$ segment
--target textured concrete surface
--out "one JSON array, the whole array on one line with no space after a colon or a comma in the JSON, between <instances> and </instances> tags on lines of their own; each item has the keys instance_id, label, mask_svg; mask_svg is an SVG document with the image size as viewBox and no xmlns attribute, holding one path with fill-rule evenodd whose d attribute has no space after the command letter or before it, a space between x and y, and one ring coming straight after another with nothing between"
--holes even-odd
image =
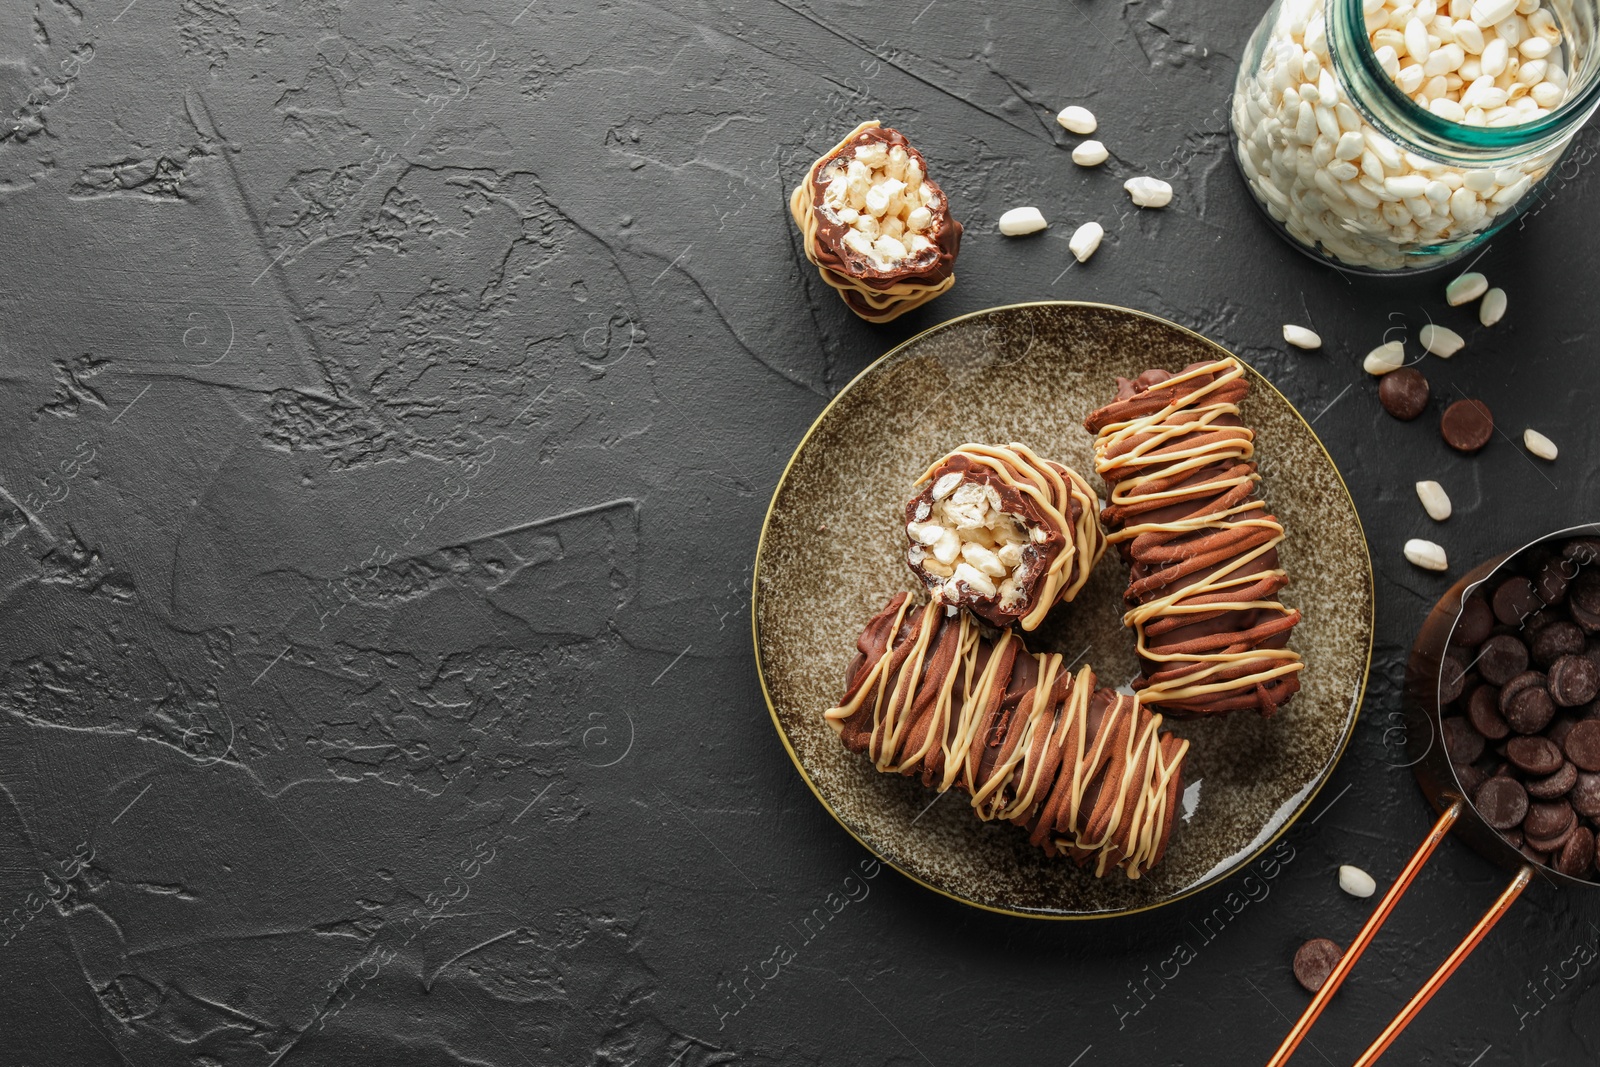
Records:
<instances>
[{"instance_id":1,"label":"textured concrete surface","mask_svg":"<svg viewBox=\"0 0 1600 1067\"><path fill-rule=\"evenodd\" d=\"M1368 910L1336 889L1339 862L1391 879L1428 822L1393 723L1403 653L1445 579L1403 562L1404 538L1434 534L1460 566L1556 526L1596 518L1594 131L1525 230L1498 238L1479 266L1511 293L1508 319L1491 333L1442 305L1442 280L1347 281L1272 237L1247 200L1227 153L1224 107L1258 4L1069 0L1010 4L503 0L15 0L0 6L0 540L0 1062L11 1064L927 1064L1231 1064L1263 1061L1304 1001L1287 964L1304 938L1348 939ZM1256 364L1314 419L1360 504L1379 576L1379 640L1364 721L1319 810L1231 886L1127 922L1051 926L966 910L877 867L817 806L777 743L755 680L747 619L750 562L768 498L789 452L828 397L891 344L949 315L1051 296L1130 304L1202 330ZM783 198L810 158L866 116L902 126L931 160L969 231L954 292L885 329L859 324L800 260ZM1600 1057L1596 899L1531 891L1393 1050L1397 1064L1575 1064ZM1445 845L1296 1061L1350 1062L1505 879L1459 845ZM1448 454L1427 417L1405 426L1383 415L1358 360L1391 327L1413 332L1431 316L1462 328L1469 348L1430 370L1437 396L1483 395L1513 436L1535 424L1563 449L1547 467L1504 438L1472 460ZM1112 162L1080 171L1052 112L1073 100L1097 110ZM1136 212L1119 186L1136 172L1169 177L1178 197L1165 212ZM1034 202L1057 225L1025 243L993 235L999 213ZM1458 514L1435 532L1410 489L1424 475L1446 483ZM1105 246L1082 268L1066 252L1072 225L1092 217L1107 226ZM1281 323L1313 325L1328 343L1315 354L1284 349Z\"/></svg>"}]
</instances>

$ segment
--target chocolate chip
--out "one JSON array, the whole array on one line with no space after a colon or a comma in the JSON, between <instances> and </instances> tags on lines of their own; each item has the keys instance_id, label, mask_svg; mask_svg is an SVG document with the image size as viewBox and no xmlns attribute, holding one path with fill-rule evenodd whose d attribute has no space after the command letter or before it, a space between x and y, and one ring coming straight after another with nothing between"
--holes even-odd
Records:
<instances>
[{"instance_id":1,"label":"chocolate chip","mask_svg":"<svg viewBox=\"0 0 1600 1067\"><path fill-rule=\"evenodd\" d=\"M1515 694L1505 712L1506 720L1513 730L1522 734L1536 734L1549 725L1555 715L1556 707L1548 691L1541 686L1528 686ZM1599 745L1596 753L1600 753Z\"/></svg>"},{"instance_id":2,"label":"chocolate chip","mask_svg":"<svg viewBox=\"0 0 1600 1067\"><path fill-rule=\"evenodd\" d=\"M1488 776L1487 772L1471 764L1457 764L1452 767L1463 794L1468 797L1473 796L1477 789Z\"/></svg>"},{"instance_id":3,"label":"chocolate chip","mask_svg":"<svg viewBox=\"0 0 1600 1067\"><path fill-rule=\"evenodd\" d=\"M1445 442L1451 447L1464 453L1474 453L1486 445L1493 436L1494 428L1493 416L1488 406L1481 401L1473 399L1464 399L1454 403L1447 408L1441 418L1440 429Z\"/></svg>"},{"instance_id":4,"label":"chocolate chip","mask_svg":"<svg viewBox=\"0 0 1600 1067\"><path fill-rule=\"evenodd\" d=\"M1503 686L1514 677L1527 669L1529 658L1528 647L1520 640L1511 634L1502 634L1490 638L1483 644L1476 666L1484 679L1495 685Z\"/></svg>"},{"instance_id":5,"label":"chocolate chip","mask_svg":"<svg viewBox=\"0 0 1600 1067\"><path fill-rule=\"evenodd\" d=\"M1498 700L1498 706L1502 713L1508 710L1512 700L1525 689L1532 687L1543 687L1546 683L1546 677L1542 672L1527 670L1518 674L1506 682L1501 688Z\"/></svg>"},{"instance_id":6,"label":"chocolate chip","mask_svg":"<svg viewBox=\"0 0 1600 1067\"><path fill-rule=\"evenodd\" d=\"M1557 660L1551 667L1548 678L1548 689L1555 703L1564 707L1574 707L1586 704L1600 694L1600 669L1588 657L1581 655L1566 655Z\"/></svg>"},{"instance_id":7,"label":"chocolate chip","mask_svg":"<svg viewBox=\"0 0 1600 1067\"><path fill-rule=\"evenodd\" d=\"M1580 772L1577 776L1577 781L1567 797L1580 815L1591 819L1600 818L1600 774Z\"/></svg>"},{"instance_id":8,"label":"chocolate chip","mask_svg":"<svg viewBox=\"0 0 1600 1067\"><path fill-rule=\"evenodd\" d=\"M1564 759L1559 769L1550 775L1526 783L1525 787L1531 798L1541 800L1552 800L1566 795L1576 783L1578 776L1576 767Z\"/></svg>"},{"instance_id":9,"label":"chocolate chip","mask_svg":"<svg viewBox=\"0 0 1600 1067\"><path fill-rule=\"evenodd\" d=\"M1576 815L1570 804L1563 800L1530 803L1522 825L1527 841L1542 851L1551 851L1556 845L1543 843L1536 839L1551 839L1564 834L1576 821Z\"/></svg>"},{"instance_id":10,"label":"chocolate chip","mask_svg":"<svg viewBox=\"0 0 1600 1067\"><path fill-rule=\"evenodd\" d=\"M1524 842L1524 836L1519 826L1508 830L1500 831L1500 835L1511 846L1520 850Z\"/></svg>"},{"instance_id":11,"label":"chocolate chip","mask_svg":"<svg viewBox=\"0 0 1600 1067\"><path fill-rule=\"evenodd\" d=\"M1452 762L1463 764L1470 764L1482 756L1485 748L1485 738L1467 720L1459 716L1450 716L1441 719L1441 730L1445 749Z\"/></svg>"},{"instance_id":12,"label":"chocolate chip","mask_svg":"<svg viewBox=\"0 0 1600 1067\"><path fill-rule=\"evenodd\" d=\"M1567 737L1563 747L1567 757L1582 770L1590 772L1600 771L1600 720L1590 718L1575 725Z\"/></svg>"},{"instance_id":13,"label":"chocolate chip","mask_svg":"<svg viewBox=\"0 0 1600 1067\"><path fill-rule=\"evenodd\" d=\"M1587 828L1579 826L1567 838L1555 862L1555 868L1559 873L1575 878L1583 878L1587 877L1594 862L1595 854L1595 838L1593 832Z\"/></svg>"},{"instance_id":14,"label":"chocolate chip","mask_svg":"<svg viewBox=\"0 0 1600 1067\"><path fill-rule=\"evenodd\" d=\"M1590 614L1600 614L1600 574L1593 571L1585 571L1577 576L1569 588L1569 598L1571 606Z\"/></svg>"},{"instance_id":15,"label":"chocolate chip","mask_svg":"<svg viewBox=\"0 0 1600 1067\"><path fill-rule=\"evenodd\" d=\"M1419 416L1426 408L1430 395L1430 387L1424 375L1413 367L1404 367L1381 377L1378 392L1380 403L1389 414L1402 421L1409 421Z\"/></svg>"},{"instance_id":16,"label":"chocolate chip","mask_svg":"<svg viewBox=\"0 0 1600 1067\"><path fill-rule=\"evenodd\" d=\"M1540 631L1531 642L1532 661L1547 668L1563 655L1584 654L1586 643L1584 633L1580 627L1568 621L1556 621Z\"/></svg>"},{"instance_id":17,"label":"chocolate chip","mask_svg":"<svg viewBox=\"0 0 1600 1067\"><path fill-rule=\"evenodd\" d=\"M1552 774L1560 768L1563 762L1562 752L1554 743L1543 737L1513 737L1507 744L1507 758L1516 766L1530 775L1543 776Z\"/></svg>"},{"instance_id":18,"label":"chocolate chip","mask_svg":"<svg viewBox=\"0 0 1600 1067\"><path fill-rule=\"evenodd\" d=\"M1560 605L1564 600L1568 591L1571 563L1552 560L1543 564L1536 574L1534 581L1534 591L1546 605Z\"/></svg>"},{"instance_id":19,"label":"chocolate chip","mask_svg":"<svg viewBox=\"0 0 1600 1067\"><path fill-rule=\"evenodd\" d=\"M1486 600L1479 596L1475 595L1465 600L1450 639L1451 644L1473 648L1479 645L1490 636L1494 622L1493 613Z\"/></svg>"},{"instance_id":20,"label":"chocolate chip","mask_svg":"<svg viewBox=\"0 0 1600 1067\"><path fill-rule=\"evenodd\" d=\"M1468 662L1452 650L1444 656L1441 666L1440 676L1439 703L1450 704L1460 697L1464 689L1468 674Z\"/></svg>"},{"instance_id":21,"label":"chocolate chip","mask_svg":"<svg viewBox=\"0 0 1600 1067\"><path fill-rule=\"evenodd\" d=\"M1600 613L1590 612L1575 604L1571 603L1569 598L1568 610L1573 620L1588 634L1600 633Z\"/></svg>"},{"instance_id":22,"label":"chocolate chip","mask_svg":"<svg viewBox=\"0 0 1600 1067\"><path fill-rule=\"evenodd\" d=\"M1600 539L1579 537L1569 540L1562 545L1561 554L1565 559L1572 560L1581 566L1600 560Z\"/></svg>"},{"instance_id":23,"label":"chocolate chip","mask_svg":"<svg viewBox=\"0 0 1600 1067\"><path fill-rule=\"evenodd\" d=\"M1539 851L1533 848L1527 842L1523 846L1520 850L1523 856L1528 860L1540 866L1548 866L1550 857L1548 853Z\"/></svg>"},{"instance_id":24,"label":"chocolate chip","mask_svg":"<svg viewBox=\"0 0 1600 1067\"><path fill-rule=\"evenodd\" d=\"M1500 583L1495 589L1492 599L1493 613L1500 622L1509 626L1520 626L1524 619L1536 612L1544 605L1535 594L1532 583L1526 577L1513 576Z\"/></svg>"},{"instance_id":25,"label":"chocolate chip","mask_svg":"<svg viewBox=\"0 0 1600 1067\"><path fill-rule=\"evenodd\" d=\"M1307 941L1296 951L1293 961L1293 972L1296 979L1308 992L1315 993L1320 990L1339 963L1344 950L1334 942L1324 937Z\"/></svg>"},{"instance_id":26,"label":"chocolate chip","mask_svg":"<svg viewBox=\"0 0 1600 1067\"><path fill-rule=\"evenodd\" d=\"M1568 715L1559 713L1545 732L1545 736L1559 747L1563 747L1567 736L1578 720Z\"/></svg>"},{"instance_id":27,"label":"chocolate chip","mask_svg":"<svg viewBox=\"0 0 1600 1067\"><path fill-rule=\"evenodd\" d=\"M1473 799L1474 806L1488 825L1499 830L1508 830L1521 824L1529 808L1528 796L1521 784L1511 778L1495 776L1489 779L1480 786Z\"/></svg>"},{"instance_id":28,"label":"chocolate chip","mask_svg":"<svg viewBox=\"0 0 1600 1067\"><path fill-rule=\"evenodd\" d=\"M1468 717L1474 728L1488 740L1499 740L1505 738L1511 730L1498 709L1499 689L1490 685L1479 685L1472 693L1468 700L1467 711Z\"/></svg>"}]
</instances>

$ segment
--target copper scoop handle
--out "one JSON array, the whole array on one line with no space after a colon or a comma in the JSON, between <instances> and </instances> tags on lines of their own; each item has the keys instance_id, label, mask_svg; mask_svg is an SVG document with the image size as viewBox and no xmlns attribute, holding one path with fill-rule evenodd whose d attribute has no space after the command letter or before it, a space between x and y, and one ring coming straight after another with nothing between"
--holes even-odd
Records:
<instances>
[{"instance_id":1,"label":"copper scoop handle","mask_svg":"<svg viewBox=\"0 0 1600 1067\"><path fill-rule=\"evenodd\" d=\"M1266 1066L1281 1067L1286 1064L1320 1014L1331 996L1337 990L1430 856L1462 812L1465 801L1458 800L1443 811L1429 833L1419 846L1343 955L1333 971L1315 995Z\"/></svg>"},{"instance_id":2,"label":"copper scoop handle","mask_svg":"<svg viewBox=\"0 0 1600 1067\"><path fill-rule=\"evenodd\" d=\"M1375 1062L1506 912L1532 879L1534 872L1532 865L1523 865L1494 903L1468 934L1357 1061L1353 1067L1367 1067Z\"/></svg>"}]
</instances>

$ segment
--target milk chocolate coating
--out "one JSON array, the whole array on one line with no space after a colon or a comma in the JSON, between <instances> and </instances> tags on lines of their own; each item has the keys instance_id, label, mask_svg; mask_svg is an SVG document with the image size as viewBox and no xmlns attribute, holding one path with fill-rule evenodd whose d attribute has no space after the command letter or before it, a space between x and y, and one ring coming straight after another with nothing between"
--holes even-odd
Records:
<instances>
[{"instance_id":1,"label":"milk chocolate coating","mask_svg":"<svg viewBox=\"0 0 1600 1067\"><path fill-rule=\"evenodd\" d=\"M1298 658L1291 653L1261 656L1254 653L1285 649L1300 612L1283 607L1276 594L1289 583L1280 568L1276 542L1283 532L1265 508L1229 513L1256 502L1254 461L1248 459L1251 436L1235 412L1250 388L1235 359L1193 364L1178 375L1151 369L1132 381L1119 378L1116 400L1090 415L1084 425L1099 436L1095 449L1112 501L1100 515L1131 572L1125 599L1134 606L1157 602L1216 577L1255 549L1261 553L1227 573L1227 579L1254 579L1248 583L1195 597L1194 604L1257 604L1186 613L1159 609L1137 625L1145 651L1173 659L1142 658L1143 678L1135 682L1136 690L1157 689L1147 696L1152 707L1173 714L1217 714L1251 707L1269 716L1299 689ZM1215 460L1191 471L1177 468L1188 457L1174 456L1171 473L1159 465L1118 466L1117 461L1150 435L1152 427L1131 435L1110 428L1139 419L1154 418L1171 404L1177 408L1156 425L1169 431L1193 422L1194 429L1178 433L1145 458L1209 447L1217 453ZM1202 426L1193 404L1214 408L1214 417ZM1129 491L1142 498L1117 504ZM1197 397L1208 385L1218 387Z\"/></svg>"},{"instance_id":2,"label":"milk chocolate coating","mask_svg":"<svg viewBox=\"0 0 1600 1067\"><path fill-rule=\"evenodd\" d=\"M924 157L899 131L870 122L860 126L810 167L806 177L791 195L790 210L803 234L806 258L817 267L824 281L837 290L851 310L868 321L886 322L944 292L951 284L963 228L950 214L948 197L931 177ZM841 155L873 142L904 149L923 171L923 182L937 193L937 206L928 206L933 222L922 233L933 246L887 270L878 268L872 260L846 245L842 239L849 228L826 206L825 195L829 179L822 177L828 166ZM862 287L877 295L875 300L861 291Z\"/></svg>"},{"instance_id":3,"label":"milk chocolate coating","mask_svg":"<svg viewBox=\"0 0 1600 1067\"><path fill-rule=\"evenodd\" d=\"M846 697L827 715L848 750L870 754L882 769L920 775L924 784L941 789L954 784L971 795L979 818L1005 818L1028 831L1029 840L1053 856L1064 853L1082 866L1094 862L1097 875L1117 866L1134 879L1164 856L1177 815L1187 743L1159 730L1160 720L1131 697L1095 687L1092 669L1069 675L1057 655L1031 655L1013 633L985 634L964 613L911 605L902 592L866 624L846 676Z\"/></svg>"}]
</instances>

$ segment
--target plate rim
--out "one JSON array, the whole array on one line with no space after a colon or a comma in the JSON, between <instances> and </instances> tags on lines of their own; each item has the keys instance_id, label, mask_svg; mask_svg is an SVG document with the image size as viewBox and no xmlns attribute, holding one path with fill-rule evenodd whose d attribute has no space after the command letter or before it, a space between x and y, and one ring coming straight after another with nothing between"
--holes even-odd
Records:
<instances>
[{"instance_id":1,"label":"plate rim","mask_svg":"<svg viewBox=\"0 0 1600 1067\"><path fill-rule=\"evenodd\" d=\"M915 883L962 905L1013 917L1051 921L1089 921L1125 917L1161 908L1192 896L1226 881L1260 857L1297 823L1333 777L1359 724L1369 681L1376 634L1376 587L1370 546L1354 497L1331 453L1298 407L1255 367L1218 342L1190 328L1153 313L1099 301L1043 300L997 305L954 316L922 330L889 349L858 372L825 404L796 444L768 501L752 567L750 613L753 650L757 677L773 728L801 779L823 808L845 832L879 861ZM862 380L903 350L927 336L963 321L1004 311L1049 307L1092 308L1136 316L1180 331L1238 361L1273 392L1304 426L1327 460L1349 504L1361 537L1367 592L1367 647L1358 690L1336 752L1324 773L1278 830L1231 866L1163 900L1130 908L1095 912L1057 912L1014 909L970 899L920 877L888 857L857 833L821 793L800 759L778 715L762 665L761 636L759 618L761 565L774 508L800 455L837 403Z\"/></svg>"}]
</instances>

